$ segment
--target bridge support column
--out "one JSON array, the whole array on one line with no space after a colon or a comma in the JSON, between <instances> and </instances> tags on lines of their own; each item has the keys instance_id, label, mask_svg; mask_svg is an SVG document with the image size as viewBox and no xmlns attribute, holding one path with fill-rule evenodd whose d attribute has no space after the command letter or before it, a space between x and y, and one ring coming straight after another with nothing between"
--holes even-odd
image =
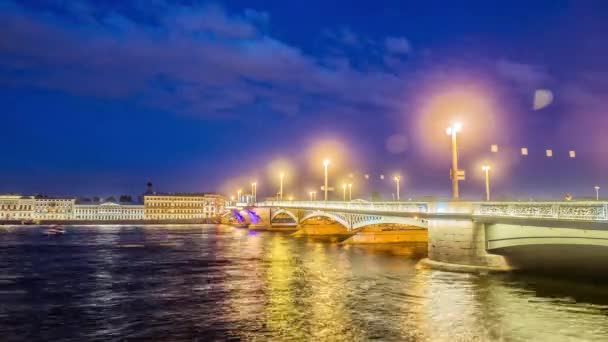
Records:
<instances>
[{"instance_id":1,"label":"bridge support column","mask_svg":"<svg viewBox=\"0 0 608 342\"><path fill-rule=\"evenodd\" d=\"M486 231L485 224L473 222L472 220L443 220L429 220L428 225L429 232L428 253L428 258L421 261L421 265L448 271L465 272L506 271L511 269L504 258L498 255L489 254L486 249Z\"/></svg>"},{"instance_id":2,"label":"bridge support column","mask_svg":"<svg viewBox=\"0 0 608 342\"><path fill-rule=\"evenodd\" d=\"M249 230L266 230L271 227L271 208L258 207L250 209L250 212L257 217L251 218L251 222L249 226Z\"/></svg>"}]
</instances>

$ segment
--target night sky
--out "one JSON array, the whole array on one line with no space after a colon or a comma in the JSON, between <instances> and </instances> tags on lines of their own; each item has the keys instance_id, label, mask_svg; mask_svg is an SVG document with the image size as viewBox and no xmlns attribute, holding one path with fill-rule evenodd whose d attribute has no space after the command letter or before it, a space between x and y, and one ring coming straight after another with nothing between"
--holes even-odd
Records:
<instances>
[{"instance_id":1,"label":"night sky","mask_svg":"<svg viewBox=\"0 0 608 342\"><path fill-rule=\"evenodd\" d=\"M608 2L576 0L496 1L370 1L284 0L211 2L154 0L76 1L42 0L0 1L0 107L2 115L0 191L33 194L101 196L142 193L148 180L160 191L210 191L233 192L257 179L260 196L275 194L280 170L286 172L286 193L301 197L322 184L323 158L329 156L331 183L354 182L355 197L366 197L374 189L389 199L395 184L389 180L396 173L404 177L402 197L433 195L449 196L450 141L444 130L455 119L464 123L460 139L461 168L468 174L460 189L464 198L479 199L483 196L482 162L491 163L494 197L559 198L567 191L578 197L594 195L594 184L608 192L608 11ZM528 147L529 156L520 156L520 147ZM545 149L553 149L554 158L545 158ZM568 150L576 150L576 159L568 158ZM490 153L491 144L498 144L498 153Z\"/></svg>"}]
</instances>

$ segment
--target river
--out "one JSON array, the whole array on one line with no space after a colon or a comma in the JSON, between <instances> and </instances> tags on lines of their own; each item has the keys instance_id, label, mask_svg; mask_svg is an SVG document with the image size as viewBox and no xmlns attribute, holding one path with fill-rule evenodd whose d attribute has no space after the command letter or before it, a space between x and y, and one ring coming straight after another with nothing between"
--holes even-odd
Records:
<instances>
[{"instance_id":1,"label":"river","mask_svg":"<svg viewBox=\"0 0 608 342\"><path fill-rule=\"evenodd\" d=\"M256 232L224 226L206 225L202 226L112 226L68 227L64 236L49 237L42 234L42 228L0 227L0 340L5 341L92 341L96 340L197 341L231 340L258 341L363 341L372 339L387 341L608 341L608 284L524 274L499 274L477 275L442 272L416 268L417 262L424 253L424 246L357 247L340 245L334 242L293 238L284 233Z\"/></svg>"}]
</instances>

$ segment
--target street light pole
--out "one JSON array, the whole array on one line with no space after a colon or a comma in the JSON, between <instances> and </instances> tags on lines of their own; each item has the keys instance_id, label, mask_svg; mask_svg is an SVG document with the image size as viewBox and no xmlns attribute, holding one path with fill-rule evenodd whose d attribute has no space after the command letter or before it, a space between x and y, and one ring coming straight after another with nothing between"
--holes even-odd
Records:
<instances>
[{"instance_id":1,"label":"street light pole","mask_svg":"<svg viewBox=\"0 0 608 342\"><path fill-rule=\"evenodd\" d=\"M252 190L252 195L253 203L256 203L257 201L257 184L258 183L254 182L251 184Z\"/></svg>"},{"instance_id":2,"label":"street light pole","mask_svg":"<svg viewBox=\"0 0 608 342\"><path fill-rule=\"evenodd\" d=\"M400 199L400 176L395 176L394 179L396 182L396 198L398 202Z\"/></svg>"},{"instance_id":3,"label":"street light pole","mask_svg":"<svg viewBox=\"0 0 608 342\"><path fill-rule=\"evenodd\" d=\"M310 191L309 193L310 197L310 201L313 201L313 191Z\"/></svg>"},{"instance_id":4,"label":"street light pole","mask_svg":"<svg viewBox=\"0 0 608 342\"><path fill-rule=\"evenodd\" d=\"M329 160L325 159L323 165L324 163L324 200L327 201L328 199L328 170Z\"/></svg>"},{"instance_id":5,"label":"street light pole","mask_svg":"<svg viewBox=\"0 0 608 342\"><path fill-rule=\"evenodd\" d=\"M242 190L239 189L237 192L237 202L240 202L241 200L241 196Z\"/></svg>"},{"instance_id":6,"label":"street light pole","mask_svg":"<svg viewBox=\"0 0 608 342\"><path fill-rule=\"evenodd\" d=\"M488 165L484 165L483 167L482 165L482 169L485 173L485 178L486 196L486 201L490 201L490 183L489 176L490 166Z\"/></svg>"},{"instance_id":7,"label":"street light pole","mask_svg":"<svg viewBox=\"0 0 608 342\"><path fill-rule=\"evenodd\" d=\"M452 187L453 199L459 199L458 168L458 160L457 137L457 133L461 131L462 127L462 123L454 123L453 125L447 128L446 133L451 136L452 144L452 170L451 168Z\"/></svg>"},{"instance_id":8,"label":"street light pole","mask_svg":"<svg viewBox=\"0 0 608 342\"><path fill-rule=\"evenodd\" d=\"M596 201L599 201L599 193L600 187L596 185L594 188L596 192Z\"/></svg>"},{"instance_id":9,"label":"street light pole","mask_svg":"<svg viewBox=\"0 0 608 342\"><path fill-rule=\"evenodd\" d=\"M280 175L280 192L279 190L280 197L281 202L283 199L283 187L284 177L284 173L281 172Z\"/></svg>"},{"instance_id":10,"label":"street light pole","mask_svg":"<svg viewBox=\"0 0 608 342\"><path fill-rule=\"evenodd\" d=\"M346 201L346 184L344 184L342 185L343 191L343 201Z\"/></svg>"},{"instance_id":11,"label":"street light pole","mask_svg":"<svg viewBox=\"0 0 608 342\"><path fill-rule=\"evenodd\" d=\"M352 201L352 184L348 184L349 190L349 201Z\"/></svg>"}]
</instances>

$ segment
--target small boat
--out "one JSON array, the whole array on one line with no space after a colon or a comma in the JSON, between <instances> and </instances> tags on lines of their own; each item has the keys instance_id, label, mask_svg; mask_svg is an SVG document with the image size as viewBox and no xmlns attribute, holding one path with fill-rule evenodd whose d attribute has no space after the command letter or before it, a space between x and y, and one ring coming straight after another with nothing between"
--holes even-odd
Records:
<instances>
[{"instance_id":1,"label":"small boat","mask_svg":"<svg viewBox=\"0 0 608 342\"><path fill-rule=\"evenodd\" d=\"M50 236L61 235L65 234L65 230L63 226L59 225L54 225L44 231L44 234Z\"/></svg>"}]
</instances>

